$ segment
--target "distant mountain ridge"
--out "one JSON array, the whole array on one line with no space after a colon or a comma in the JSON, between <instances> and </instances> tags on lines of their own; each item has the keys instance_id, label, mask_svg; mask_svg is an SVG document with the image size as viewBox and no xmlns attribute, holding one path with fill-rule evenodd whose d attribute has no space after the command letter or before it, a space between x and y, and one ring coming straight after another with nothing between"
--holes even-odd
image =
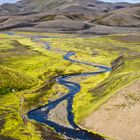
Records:
<instances>
[{"instance_id":1,"label":"distant mountain ridge","mask_svg":"<svg viewBox=\"0 0 140 140\"><path fill-rule=\"evenodd\" d=\"M132 5L132 4L121 2L123 3L109 3L96 0L22 0L13 4L4 4L0 6L0 13L6 14L9 13L9 14L13 13L18 14L16 13L29 12L39 12L51 10L51 11L55 11L55 10L63 12L66 11L76 10L74 11L83 10L92 11L100 13L101 12L106 12L120 8L128 7L128 6Z\"/></svg>"},{"instance_id":2,"label":"distant mountain ridge","mask_svg":"<svg viewBox=\"0 0 140 140\"><path fill-rule=\"evenodd\" d=\"M139 31L140 29L133 28L134 27L140 27L140 20L139 16L140 6L139 4L119 3L109 3L96 0L22 0L13 4L4 4L0 6L0 30L11 30L34 31L53 32L76 33L84 33L101 34L116 33L134 31ZM124 27L133 27L128 29L124 28L118 29L119 26Z\"/></svg>"}]
</instances>

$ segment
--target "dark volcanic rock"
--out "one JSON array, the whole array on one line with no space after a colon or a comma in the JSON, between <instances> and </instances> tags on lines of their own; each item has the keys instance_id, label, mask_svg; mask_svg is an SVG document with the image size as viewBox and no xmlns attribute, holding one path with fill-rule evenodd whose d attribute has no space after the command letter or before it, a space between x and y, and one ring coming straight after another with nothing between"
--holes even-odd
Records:
<instances>
[{"instance_id":1,"label":"dark volcanic rock","mask_svg":"<svg viewBox=\"0 0 140 140\"><path fill-rule=\"evenodd\" d=\"M122 56L120 56L114 60L111 64L112 69L113 71L119 68L125 64L124 61L124 57Z\"/></svg>"},{"instance_id":2,"label":"dark volcanic rock","mask_svg":"<svg viewBox=\"0 0 140 140\"><path fill-rule=\"evenodd\" d=\"M16 139L8 136L0 135L0 140L18 140L20 139Z\"/></svg>"},{"instance_id":3,"label":"dark volcanic rock","mask_svg":"<svg viewBox=\"0 0 140 140\"><path fill-rule=\"evenodd\" d=\"M52 131L54 130L52 130L45 125L42 125L38 123L34 124L36 125L37 130L41 132L41 135L44 140L64 140L63 138L59 138L61 137L54 132Z\"/></svg>"}]
</instances>

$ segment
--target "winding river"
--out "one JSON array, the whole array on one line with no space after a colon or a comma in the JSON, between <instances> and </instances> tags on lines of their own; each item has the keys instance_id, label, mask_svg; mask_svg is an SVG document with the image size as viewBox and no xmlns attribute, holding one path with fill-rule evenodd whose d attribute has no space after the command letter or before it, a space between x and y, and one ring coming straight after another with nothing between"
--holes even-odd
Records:
<instances>
[{"instance_id":1,"label":"winding river","mask_svg":"<svg viewBox=\"0 0 140 140\"><path fill-rule=\"evenodd\" d=\"M64 60L69 61L72 63L74 63L92 66L98 68L99 68L99 70L95 72L87 72L79 74L75 74L67 75L60 76L56 78L56 81L60 84L64 86L68 89L68 93L65 95L53 101L51 101L47 104L36 109L32 110L27 114L29 119L32 119L38 122L45 124L54 129L54 131L60 134L65 135L68 139L83 140L104 140L104 138L97 134L94 134L85 130L79 126L74 122L74 115L72 110L73 100L76 94L76 93L80 92L81 88L80 84L77 83L72 81L71 80L72 77L83 76L94 76L102 73L109 72L112 70L111 68L106 66L92 63L76 60L71 59L71 56L77 55L73 52L65 52L67 53L63 56ZM64 101L65 99L67 102L67 109L66 107L67 113L67 119L71 127L69 127L63 126L54 121L49 119L49 112L54 109L58 105L62 102ZM51 50L52 47L46 42L43 42L43 45L44 43L46 49ZM39 38L42 38L37 36L32 38L33 41L39 42ZM12 34L13 36L13 33L10 33L10 35Z\"/></svg>"},{"instance_id":2,"label":"winding river","mask_svg":"<svg viewBox=\"0 0 140 140\"><path fill-rule=\"evenodd\" d=\"M62 97L53 101L52 101L45 105L36 109L32 110L28 113L28 116L29 118L41 123L47 124L49 127L53 128L56 132L64 135L68 137L73 139L86 140L103 140L104 138L100 136L84 130L77 125L74 121L74 115L72 111L72 106L74 97L76 93L80 92L81 88L81 87L78 83L74 82L73 82L69 79L76 76L85 76L92 75L92 76L103 73L111 71L111 68L106 66L95 64L87 62L80 61L71 59L70 57L76 54L73 52L67 52L65 56L64 54L64 59L73 63L77 63L81 64L88 65L99 68L100 70L96 72L89 72L78 74L73 74L64 76L60 76L56 78L56 81L60 84L64 86L68 89L68 93ZM59 104L65 100L67 100L67 119L72 128L65 127L52 121L53 120L49 120L48 117L49 112L53 109ZM49 49L52 47L48 47L48 42L46 48Z\"/></svg>"}]
</instances>

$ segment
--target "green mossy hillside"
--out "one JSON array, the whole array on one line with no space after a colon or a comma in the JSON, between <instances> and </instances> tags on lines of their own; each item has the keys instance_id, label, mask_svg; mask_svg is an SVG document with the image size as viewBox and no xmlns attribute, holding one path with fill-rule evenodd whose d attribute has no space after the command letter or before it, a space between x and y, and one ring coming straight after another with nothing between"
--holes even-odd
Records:
<instances>
[{"instance_id":1,"label":"green mossy hillside","mask_svg":"<svg viewBox=\"0 0 140 140\"><path fill-rule=\"evenodd\" d=\"M3 95L7 93L20 91L23 90L28 89L34 85L34 81L33 78L30 77L22 74L11 69L3 66L1 64L0 67L0 95Z\"/></svg>"}]
</instances>

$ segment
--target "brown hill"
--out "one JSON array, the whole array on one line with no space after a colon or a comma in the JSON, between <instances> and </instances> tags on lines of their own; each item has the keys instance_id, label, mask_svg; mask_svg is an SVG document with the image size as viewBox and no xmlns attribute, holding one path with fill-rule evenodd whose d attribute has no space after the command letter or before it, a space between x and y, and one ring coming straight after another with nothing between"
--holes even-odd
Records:
<instances>
[{"instance_id":1,"label":"brown hill","mask_svg":"<svg viewBox=\"0 0 140 140\"><path fill-rule=\"evenodd\" d=\"M119 26L134 27L140 27L140 5L136 5L138 6L133 6L131 7L118 10L112 12L98 18L98 19L91 21L96 23L99 24L104 25L115 26Z\"/></svg>"},{"instance_id":2,"label":"brown hill","mask_svg":"<svg viewBox=\"0 0 140 140\"><path fill-rule=\"evenodd\" d=\"M101 34L116 33L130 31L134 31L139 30L134 28L130 29L129 30L125 28L121 29L115 28L110 28L107 26L101 26L101 24L105 25L122 26L138 26L139 21L138 16L134 14L133 18L135 17L134 21L135 25L127 21L127 17L131 17L132 12L129 12L129 9L137 9L140 7L130 7L134 5L126 3L109 3L103 2L96 0L22 0L18 2L13 4L4 4L0 6L0 29L1 31L6 30L15 30L30 31L61 32L70 33ZM127 14L126 19L124 15L121 16L119 15L123 13L120 11L126 11ZM120 17L126 20L123 20L126 24L122 25L122 20ZM119 14L118 18L115 14ZM110 20L106 20L109 19L110 17ZM116 20L114 19L117 18Z\"/></svg>"}]
</instances>

